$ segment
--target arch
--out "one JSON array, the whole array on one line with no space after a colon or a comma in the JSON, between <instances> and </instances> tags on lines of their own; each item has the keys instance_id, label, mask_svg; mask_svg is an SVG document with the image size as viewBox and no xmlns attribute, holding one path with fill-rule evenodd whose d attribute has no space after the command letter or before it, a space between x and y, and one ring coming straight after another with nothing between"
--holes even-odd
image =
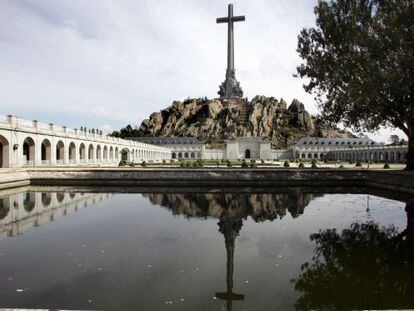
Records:
<instances>
[{"instance_id":1,"label":"arch","mask_svg":"<svg viewBox=\"0 0 414 311\"><path fill-rule=\"evenodd\" d=\"M84 143L81 143L79 147L79 158L81 163L84 163L86 159L86 148Z\"/></svg>"},{"instance_id":2,"label":"arch","mask_svg":"<svg viewBox=\"0 0 414 311\"><path fill-rule=\"evenodd\" d=\"M128 162L130 161L130 152L128 148L123 148L121 151L121 160Z\"/></svg>"},{"instance_id":3,"label":"arch","mask_svg":"<svg viewBox=\"0 0 414 311\"><path fill-rule=\"evenodd\" d=\"M188 152L185 152L184 154L184 158L186 158L186 160L189 156Z\"/></svg>"},{"instance_id":4,"label":"arch","mask_svg":"<svg viewBox=\"0 0 414 311\"><path fill-rule=\"evenodd\" d=\"M193 160L195 157L195 153L193 152L191 152L190 156Z\"/></svg>"},{"instance_id":5,"label":"arch","mask_svg":"<svg viewBox=\"0 0 414 311\"><path fill-rule=\"evenodd\" d=\"M63 192L57 192L56 195L57 200L59 203L63 201L65 198L65 193Z\"/></svg>"},{"instance_id":6,"label":"arch","mask_svg":"<svg viewBox=\"0 0 414 311\"><path fill-rule=\"evenodd\" d=\"M109 151L109 160L112 161L113 161L114 157L113 151L114 152L113 146L110 146Z\"/></svg>"},{"instance_id":7,"label":"arch","mask_svg":"<svg viewBox=\"0 0 414 311\"><path fill-rule=\"evenodd\" d=\"M175 152L172 153L172 157L174 160L177 156Z\"/></svg>"},{"instance_id":8,"label":"arch","mask_svg":"<svg viewBox=\"0 0 414 311\"><path fill-rule=\"evenodd\" d=\"M94 148L93 144L90 144L88 148L88 162L93 162L94 158Z\"/></svg>"},{"instance_id":9,"label":"arch","mask_svg":"<svg viewBox=\"0 0 414 311\"><path fill-rule=\"evenodd\" d=\"M201 152L197 152L199 153L197 154L199 159L203 158L202 157L202 156Z\"/></svg>"},{"instance_id":10,"label":"arch","mask_svg":"<svg viewBox=\"0 0 414 311\"><path fill-rule=\"evenodd\" d=\"M108 161L108 147L105 145L103 149L103 161L106 162Z\"/></svg>"},{"instance_id":11,"label":"arch","mask_svg":"<svg viewBox=\"0 0 414 311\"><path fill-rule=\"evenodd\" d=\"M389 160L389 153L388 152L384 152L384 159L387 163Z\"/></svg>"},{"instance_id":12,"label":"arch","mask_svg":"<svg viewBox=\"0 0 414 311\"><path fill-rule=\"evenodd\" d=\"M250 159L251 157L251 153L250 149L246 149L245 152L245 157L246 159Z\"/></svg>"},{"instance_id":13,"label":"arch","mask_svg":"<svg viewBox=\"0 0 414 311\"><path fill-rule=\"evenodd\" d=\"M36 202L35 199L35 193L30 192L26 192L24 195L23 201L23 205L24 209L28 212L31 212L35 207Z\"/></svg>"},{"instance_id":14,"label":"arch","mask_svg":"<svg viewBox=\"0 0 414 311\"><path fill-rule=\"evenodd\" d=\"M95 160L98 162L102 161L102 149L100 145L97 145L96 150L96 156Z\"/></svg>"},{"instance_id":15,"label":"arch","mask_svg":"<svg viewBox=\"0 0 414 311\"><path fill-rule=\"evenodd\" d=\"M181 159L183 157L181 152L178 153L178 158Z\"/></svg>"},{"instance_id":16,"label":"arch","mask_svg":"<svg viewBox=\"0 0 414 311\"><path fill-rule=\"evenodd\" d=\"M390 153L390 161L392 162L396 162L395 159L395 154L392 150Z\"/></svg>"},{"instance_id":17,"label":"arch","mask_svg":"<svg viewBox=\"0 0 414 311\"><path fill-rule=\"evenodd\" d=\"M316 153L314 153L314 157L313 155L314 159L316 159L318 158L318 154Z\"/></svg>"},{"instance_id":18,"label":"arch","mask_svg":"<svg viewBox=\"0 0 414 311\"><path fill-rule=\"evenodd\" d=\"M118 160L119 160L119 150L117 146L115 149L115 159Z\"/></svg>"},{"instance_id":19,"label":"arch","mask_svg":"<svg viewBox=\"0 0 414 311\"><path fill-rule=\"evenodd\" d=\"M23 153L24 165L32 166L34 165L35 155L35 144L34 140L30 137L27 137L23 142Z\"/></svg>"},{"instance_id":20,"label":"arch","mask_svg":"<svg viewBox=\"0 0 414 311\"><path fill-rule=\"evenodd\" d=\"M10 210L10 205L9 207L8 200L5 198L0 198L0 220L4 219L8 214Z\"/></svg>"},{"instance_id":21,"label":"arch","mask_svg":"<svg viewBox=\"0 0 414 311\"><path fill-rule=\"evenodd\" d=\"M50 165L51 155L51 144L49 140L48 139L44 139L41 144L41 160L43 165Z\"/></svg>"},{"instance_id":22,"label":"arch","mask_svg":"<svg viewBox=\"0 0 414 311\"><path fill-rule=\"evenodd\" d=\"M60 140L59 140L56 145L56 158L57 164L64 164L64 156L65 158L64 149L64 143Z\"/></svg>"},{"instance_id":23,"label":"arch","mask_svg":"<svg viewBox=\"0 0 414 311\"><path fill-rule=\"evenodd\" d=\"M75 163L76 157L76 146L74 142L71 142L69 145L68 154L69 158L69 162L71 163Z\"/></svg>"},{"instance_id":24,"label":"arch","mask_svg":"<svg viewBox=\"0 0 414 311\"><path fill-rule=\"evenodd\" d=\"M43 192L42 194L41 192L41 201L43 206L46 207L50 205L52 199L51 197L51 193L47 192Z\"/></svg>"},{"instance_id":25,"label":"arch","mask_svg":"<svg viewBox=\"0 0 414 311\"><path fill-rule=\"evenodd\" d=\"M0 168L5 168L10 166L9 159L9 143L7 139L4 136L0 135Z\"/></svg>"},{"instance_id":26,"label":"arch","mask_svg":"<svg viewBox=\"0 0 414 311\"><path fill-rule=\"evenodd\" d=\"M312 158L312 154L310 153L308 153L308 159L311 159Z\"/></svg>"}]
</instances>

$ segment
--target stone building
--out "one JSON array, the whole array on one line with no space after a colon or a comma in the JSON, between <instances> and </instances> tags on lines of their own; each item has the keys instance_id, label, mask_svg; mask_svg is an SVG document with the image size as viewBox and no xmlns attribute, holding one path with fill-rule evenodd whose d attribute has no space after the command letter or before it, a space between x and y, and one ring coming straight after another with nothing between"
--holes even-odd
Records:
<instances>
[{"instance_id":1,"label":"stone building","mask_svg":"<svg viewBox=\"0 0 414 311\"><path fill-rule=\"evenodd\" d=\"M171 159L171 152L168 148L112 137L98 133L88 132L56 125L51 123L42 123L37 121L26 120L11 115L7 116L0 116L0 168L47 166L113 165L117 165L122 160L129 162L140 162L144 161L159 162Z\"/></svg>"},{"instance_id":2,"label":"stone building","mask_svg":"<svg viewBox=\"0 0 414 311\"><path fill-rule=\"evenodd\" d=\"M362 138L328 138L310 137L306 137L299 140L296 144L291 147L292 153L294 159L324 159L328 153L335 150L347 148L349 149L359 147L366 147L381 146L378 143L366 137Z\"/></svg>"},{"instance_id":3,"label":"stone building","mask_svg":"<svg viewBox=\"0 0 414 311\"><path fill-rule=\"evenodd\" d=\"M171 149L171 159L202 159L204 151L204 143L196 138L194 137L167 137L162 136L158 137L130 137L125 139L135 141L142 143L160 146L163 147Z\"/></svg>"},{"instance_id":4,"label":"stone building","mask_svg":"<svg viewBox=\"0 0 414 311\"><path fill-rule=\"evenodd\" d=\"M193 137L131 137L126 139L137 141L143 143L161 146L170 149L172 153L172 159L194 159L217 160L225 159L236 160L246 159L265 160L276 160L289 159L293 156L290 150L276 150L271 148L270 142L266 141L261 137L240 137L230 140L225 140L225 146L221 148L209 148L201 141Z\"/></svg>"}]
</instances>

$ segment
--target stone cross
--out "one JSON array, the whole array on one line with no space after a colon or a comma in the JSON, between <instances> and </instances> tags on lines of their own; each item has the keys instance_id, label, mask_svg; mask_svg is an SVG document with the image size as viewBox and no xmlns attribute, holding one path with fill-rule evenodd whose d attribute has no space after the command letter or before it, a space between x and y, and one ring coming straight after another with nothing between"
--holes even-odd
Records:
<instances>
[{"instance_id":1,"label":"stone cross","mask_svg":"<svg viewBox=\"0 0 414 311\"><path fill-rule=\"evenodd\" d=\"M233 16L233 5L229 3L228 8L228 17L217 18L217 23L228 23L228 34L227 61L226 80L221 84L219 92L220 98L240 98L243 96L243 92L240 86L235 77L234 58L234 22L238 22L245 21L245 16Z\"/></svg>"}]
</instances>

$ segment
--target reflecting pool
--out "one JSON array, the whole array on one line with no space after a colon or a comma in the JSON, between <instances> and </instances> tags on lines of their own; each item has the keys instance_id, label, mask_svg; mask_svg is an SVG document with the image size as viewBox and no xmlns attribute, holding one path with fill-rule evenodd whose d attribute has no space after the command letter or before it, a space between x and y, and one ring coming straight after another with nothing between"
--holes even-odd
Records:
<instances>
[{"instance_id":1,"label":"reflecting pool","mask_svg":"<svg viewBox=\"0 0 414 311\"><path fill-rule=\"evenodd\" d=\"M158 188L139 190L135 193L123 193L92 189L28 188L0 192L0 307L29 308L146 310L276 310L341 309L392 309L414 308L414 198L375 193L368 189L338 189L322 191L296 188L264 190L255 189L227 191L215 189L168 189Z\"/></svg>"}]
</instances>

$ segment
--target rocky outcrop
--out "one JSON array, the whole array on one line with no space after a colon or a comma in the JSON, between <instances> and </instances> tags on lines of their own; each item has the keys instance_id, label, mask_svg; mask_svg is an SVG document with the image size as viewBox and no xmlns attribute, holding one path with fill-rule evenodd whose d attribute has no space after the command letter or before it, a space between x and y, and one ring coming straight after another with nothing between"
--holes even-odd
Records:
<instances>
[{"instance_id":1,"label":"rocky outcrop","mask_svg":"<svg viewBox=\"0 0 414 311\"><path fill-rule=\"evenodd\" d=\"M159 112L151 114L150 118L143 121L140 127L141 133L146 136L192 136L208 142L247 136L262 137L271 141L274 147L284 147L294 143L303 136L324 135L322 130L317 128L315 120L305 109L304 105L296 99L288 106L284 99L278 100L272 97L256 96L250 102L242 100L228 100L188 99L183 102L175 101L167 108ZM340 137L347 134L334 131L330 134Z\"/></svg>"}]
</instances>

